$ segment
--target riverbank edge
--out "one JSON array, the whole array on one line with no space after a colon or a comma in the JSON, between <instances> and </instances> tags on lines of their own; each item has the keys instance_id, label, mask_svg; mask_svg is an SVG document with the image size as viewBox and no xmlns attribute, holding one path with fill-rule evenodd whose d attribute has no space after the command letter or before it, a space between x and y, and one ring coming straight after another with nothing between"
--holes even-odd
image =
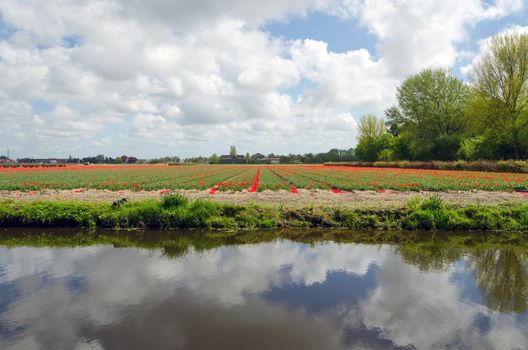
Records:
<instances>
[{"instance_id":1,"label":"riverbank edge","mask_svg":"<svg viewBox=\"0 0 528 350\"><path fill-rule=\"evenodd\" d=\"M490 231L528 231L528 204L517 202L496 206L473 204L460 206L446 203L439 196L432 196L424 199L416 198L409 201L401 208L350 208L310 205L298 207L219 203L202 199L190 200L180 194L164 196L160 200L154 199L132 202L98 203L74 201L44 201L24 202L8 200L0 201L0 227L76 227L126 229L173 229L177 228L227 230L247 230L289 228L344 228L358 230L384 230L389 231L412 230L428 230L465 231L469 230Z\"/></svg>"}]
</instances>

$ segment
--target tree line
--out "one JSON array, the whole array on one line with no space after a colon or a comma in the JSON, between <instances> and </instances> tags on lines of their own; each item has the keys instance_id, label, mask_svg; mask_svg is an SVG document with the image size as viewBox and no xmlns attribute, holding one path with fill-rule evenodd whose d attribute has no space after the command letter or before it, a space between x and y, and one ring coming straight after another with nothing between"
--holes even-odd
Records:
<instances>
[{"instance_id":1,"label":"tree line","mask_svg":"<svg viewBox=\"0 0 528 350\"><path fill-rule=\"evenodd\" d=\"M415 75L409 77L396 89L397 104L385 110L385 120L372 115L363 115L359 122L359 135L355 153L356 159L361 161L426 160L480 160L525 159L528 155L528 34L505 34L493 36L488 45L488 49L472 70L470 83L465 83L454 76L448 68L426 69Z\"/></svg>"},{"instance_id":2,"label":"tree line","mask_svg":"<svg viewBox=\"0 0 528 350\"><path fill-rule=\"evenodd\" d=\"M312 164L328 162L348 162L357 160L353 148L346 150L332 149L327 152L299 154L277 155L272 153L267 155L258 153L251 155L246 152L245 159L247 164L261 164L263 158L279 158L280 164ZM219 164L219 157L216 153L209 157L198 157L186 158L184 162L191 163L214 164Z\"/></svg>"}]
</instances>

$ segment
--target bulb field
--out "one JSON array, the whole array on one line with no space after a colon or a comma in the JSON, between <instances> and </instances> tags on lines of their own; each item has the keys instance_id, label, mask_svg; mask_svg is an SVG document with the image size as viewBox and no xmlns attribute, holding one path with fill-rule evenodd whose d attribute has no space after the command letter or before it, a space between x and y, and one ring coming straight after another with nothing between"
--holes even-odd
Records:
<instances>
[{"instance_id":1,"label":"bulb field","mask_svg":"<svg viewBox=\"0 0 528 350\"><path fill-rule=\"evenodd\" d=\"M94 189L116 191L126 190L139 191L157 191L183 189L210 191L211 195L219 191L238 191L259 192L267 190L283 190L295 193L300 189L332 191L338 193L343 191L368 190L383 192L387 190L404 191L470 191L474 190L511 192L516 191L525 191L528 187L528 174L408 169L386 168L364 168L309 165L187 165L177 166L157 165L87 166L0 168L0 190L12 191L17 190L25 192L43 190L77 190Z\"/></svg>"}]
</instances>

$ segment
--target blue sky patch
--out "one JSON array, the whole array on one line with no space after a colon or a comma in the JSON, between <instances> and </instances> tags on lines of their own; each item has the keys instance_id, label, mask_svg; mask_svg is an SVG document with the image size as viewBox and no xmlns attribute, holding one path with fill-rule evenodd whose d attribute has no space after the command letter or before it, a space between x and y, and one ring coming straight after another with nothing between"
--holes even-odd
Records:
<instances>
[{"instance_id":1,"label":"blue sky patch","mask_svg":"<svg viewBox=\"0 0 528 350\"><path fill-rule=\"evenodd\" d=\"M290 95L294 101L306 91L311 89L313 90L317 90L318 86L314 81L304 78L303 78L295 85L282 90L279 92L284 93Z\"/></svg>"},{"instance_id":2,"label":"blue sky patch","mask_svg":"<svg viewBox=\"0 0 528 350\"><path fill-rule=\"evenodd\" d=\"M281 37L287 40L298 40L311 39L319 41L325 41L328 45L328 50L333 52L340 53L346 52L352 50L367 49L372 56L377 56L377 51L376 47L377 41L377 37L369 33L367 29L359 25L355 19L344 19L319 12L314 12L305 17L294 16L285 21L272 21L267 23L262 29L267 32L276 37Z\"/></svg>"},{"instance_id":3,"label":"blue sky patch","mask_svg":"<svg viewBox=\"0 0 528 350\"><path fill-rule=\"evenodd\" d=\"M458 271L453 273L450 277L450 282L456 284L460 291L460 298L463 300L469 300L480 305L484 305L484 299L480 290L475 280L475 276L473 271Z\"/></svg>"},{"instance_id":4,"label":"blue sky patch","mask_svg":"<svg viewBox=\"0 0 528 350\"><path fill-rule=\"evenodd\" d=\"M64 46L68 48L74 48L82 45L83 37L80 35L74 34L69 36L63 37Z\"/></svg>"},{"instance_id":5,"label":"blue sky patch","mask_svg":"<svg viewBox=\"0 0 528 350\"><path fill-rule=\"evenodd\" d=\"M67 289L76 294L81 294L88 290L88 283L84 277L78 276L68 276L65 282Z\"/></svg>"},{"instance_id":6,"label":"blue sky patch","mask_svg":"<svg viewBox=\"0 0 528 350\"><path fill-rule=\"evenodd\" d=\"M0 14L0 39L9 39L9 38L12 34L16 32L16 29L12 26L7 23L3 18L1 11Z\"/></svg>"},{"instance_id":7,"label":"blue sky patch","mask_svg":"<svg viewBox=\"0 0 528 350\"><path fill-rule=\"evenodd\" d=\"M40 99L36 99L31 102L32 107L34 112L38 114L44 114L49 113L53 111L55 107L55 104L45 100Z\"/></svg>"}]
</instances>

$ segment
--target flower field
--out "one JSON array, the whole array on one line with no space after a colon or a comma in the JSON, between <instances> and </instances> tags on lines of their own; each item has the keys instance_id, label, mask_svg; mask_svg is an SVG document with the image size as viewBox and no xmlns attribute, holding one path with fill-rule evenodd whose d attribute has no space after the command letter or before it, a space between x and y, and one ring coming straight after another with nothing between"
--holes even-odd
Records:
<instances>
[{"instance_id":1,"label":"flower field","mask_svg":"<svg viewBox=\"0 0 528 350\"><path fill-rule=\"evenodd\" d=\"M178 166L154 165L135 165L131 166L81 166L18 168L0 168L0 190L36 191L46 189L82 191L86 189L148 191L163 191L179 189L208 190L213 195L218 191L245 191L284 190L296 193L300 189L321 189L336 192L358 190L372 190L382 192L386 190L407 191L427 190L432 191L458 190L463 191L474 190L497 191L525 191L528 187L528 174L500 173L482 172L384 168L364 168L337 166L301 165L200 165Z\"/></svg>"}]
</instances>

